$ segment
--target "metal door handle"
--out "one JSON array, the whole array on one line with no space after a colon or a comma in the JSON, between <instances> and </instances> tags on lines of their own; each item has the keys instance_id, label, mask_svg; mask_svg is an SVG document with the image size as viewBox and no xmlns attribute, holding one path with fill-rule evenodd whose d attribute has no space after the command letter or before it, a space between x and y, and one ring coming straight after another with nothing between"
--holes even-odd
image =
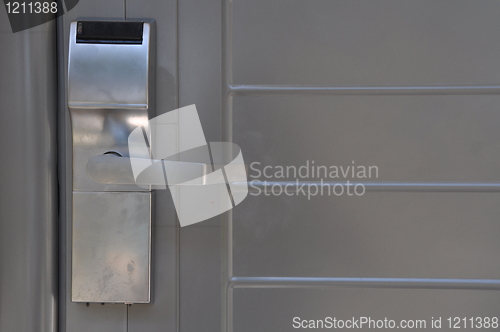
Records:
<instances>
[{"instance_id":1,"label":"metal door handle","mask_svg":"<svg viewBox=\"0 0 500 332\"><path fill-rule=\"evenodd\" d=\"M226 171L235 174L240 173L245 178L247 165L235 163L227 164L210 164L190 162L139 158L122 157L118 154L114 153L109 153L91 158L86 166L87 174L92 181L103 184L133 184L141 186L192 185L211 185L227 183L232 181L226 181L223 175L215 177L213 171L224 167ZM135 179L132 169L132 162L145 164L148 168Z\"/></svg>"},{"instance_id":2,"label":"metal door handle","mask_svg":"<svg viewBox=\"0 0 500 332\"><path fill-rule=\"evenodd\" d=\"M206 185L206 176L210 171L211 165L200 163L139 158L122 157L115 154L104 154L90 159L87 165L87 173L90 179L96 183L109 184L136 184L140 186L145 186L150 185L154 186L159 185L174 185L183 183L188 181L192 184ZM131 165L132 161L136 163L145 163L148 167L143 176L134 177ZM159 181L159 179L164 179L164 174L170 174L169 178L164 181Z\"/></svg>"}]
</instances>

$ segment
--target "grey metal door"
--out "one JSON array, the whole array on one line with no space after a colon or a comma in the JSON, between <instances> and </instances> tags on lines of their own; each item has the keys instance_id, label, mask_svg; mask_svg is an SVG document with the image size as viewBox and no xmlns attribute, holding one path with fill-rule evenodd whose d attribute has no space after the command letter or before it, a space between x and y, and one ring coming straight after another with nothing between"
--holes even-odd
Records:
<instances>
[{"instance_id":1,"label":"grey metal door","mask_svg":"<svg viewBox=\"0 0 500 332\"><path fill-rule=\"evenodd\" d=\"M471 328L470 317L497 317L499 313L499 252L498 194L500 174L498 169L499 77L498 57L500 50L496 14L500 8L498 2L440 1L234 1L225 3L223 22L224 135L241 146L248 163L261 162L252 174L276 184L275 190L268 184L269 195L251 196L229 215L225 225L226 263L229 282L225 300L226 328L230 331L289 331L299 327L322 326L316 320L330 317L345 321L363 316L375 320L394 319L395 327L418 325L417 320L425 320L427 330L441 318L443 330L455 326ZM367 191L362 195L341 195L318 193L321 178L332 183L341 182L363 183ZM317 196L276 194L288 184L296 188L296 178ZM276 166L301 166L311 164L309 175L281 174ZM316 166L355 168L356 172L346 176L322 173ZM375 165L371 177L361 171ZM272 166L266 176L259 173L266 166Z\"/></svg>"},{"instance_id":2,"label":"grey metal door","mask_svg":"<svg viewBox=\"0 0 500 332\"><path fill-rule=\"evenodd\" d=\"M62 106L59 113L59 177L61 236L58 320L59 331L287 331L326 324L329 316L345 323L365 316L377 322L385 319L431 329L440 321L443 330L489 320L489 328L500 314L499 202L500 44L499 1L381 0L377 1L287 0L221 0L113 1L82 0L73 10L58 19L57 29L60 106L64 104L69 23L80 17L153 18L157 23L156 88L158 114L195 103L208 141L232 141L240 146L249 169L250 195L229 213L180 229L169 191L156 191L156 217L153 232L153 303L128 306L72 303L70 297L71 136L68 110ZM347 182L364 186L349 196Z\"/></svg>"}]
</instances>

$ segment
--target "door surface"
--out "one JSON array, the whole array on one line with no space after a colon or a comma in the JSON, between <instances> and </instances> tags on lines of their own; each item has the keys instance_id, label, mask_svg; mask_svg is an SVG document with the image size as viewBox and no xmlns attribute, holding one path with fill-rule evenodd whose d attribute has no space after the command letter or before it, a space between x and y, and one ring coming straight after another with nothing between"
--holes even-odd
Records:
<instances>
[{"instance_id":1,"label":"door surface","mask_svg":"<svg viewBox=\"0 0 500 332\"><path fill-rule=\"evenodd\" d=\"M161 331L290 331L327 326L328 317L346 322L364 317L377 321L393 320L397 327L436 328L439 320L443 331L455 326L494 329L500 315L500 168L500 39L499 2L494 0L477 1L387 0L370 1L304 0L152 0L81 0L75 8L56 20L59 110L58 138L60 241L59 260L58 331L154 332ZM229 141L240 145L248 170L250 193L244 201L227 213L181 229L169 191L157 190L153 240L152 303L131 305L71 303L71 181L72 177L71 132L66 96L69 23L79 18L151 18L156 20L156 115L195 103L207 141ZM51 301L43 304L56 312Z\"/></svg>"}]
</instances>

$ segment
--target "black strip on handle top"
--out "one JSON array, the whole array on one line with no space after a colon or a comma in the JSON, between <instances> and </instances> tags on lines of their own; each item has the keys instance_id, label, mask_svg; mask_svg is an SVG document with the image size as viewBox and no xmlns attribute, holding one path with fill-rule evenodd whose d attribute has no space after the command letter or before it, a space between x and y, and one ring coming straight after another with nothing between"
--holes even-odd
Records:
<instances>
[{"instance_id":1,"label":"black strip on handle top","mask_svg":"<svg viewBox=\"0 0 500 332\"><path fill-rule=\"evenodd\" d=\"M93 43L116 44L142 44L143 28L143 22L123 22L101 21L77 21L77 28L76 43Z\"/></svg>"}]
</instances>

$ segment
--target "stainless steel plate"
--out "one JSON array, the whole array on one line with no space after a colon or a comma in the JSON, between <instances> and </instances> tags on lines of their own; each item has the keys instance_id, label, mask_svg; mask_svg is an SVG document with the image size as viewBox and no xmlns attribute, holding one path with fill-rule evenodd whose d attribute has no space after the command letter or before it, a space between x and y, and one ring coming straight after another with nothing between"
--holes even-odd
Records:
<instances>
[{"instance_id":1,"label":"stainless steel plate","mask_svg":"<svg viewBox=\"0 0 500 332\"><path fill-rule=\"evenodd\" d=\"M72 268L72 301L79 302L141 303L150 303L151 206L151 193L101 192L73 192L73 237Z\"/></svg>"}]
</instances>

